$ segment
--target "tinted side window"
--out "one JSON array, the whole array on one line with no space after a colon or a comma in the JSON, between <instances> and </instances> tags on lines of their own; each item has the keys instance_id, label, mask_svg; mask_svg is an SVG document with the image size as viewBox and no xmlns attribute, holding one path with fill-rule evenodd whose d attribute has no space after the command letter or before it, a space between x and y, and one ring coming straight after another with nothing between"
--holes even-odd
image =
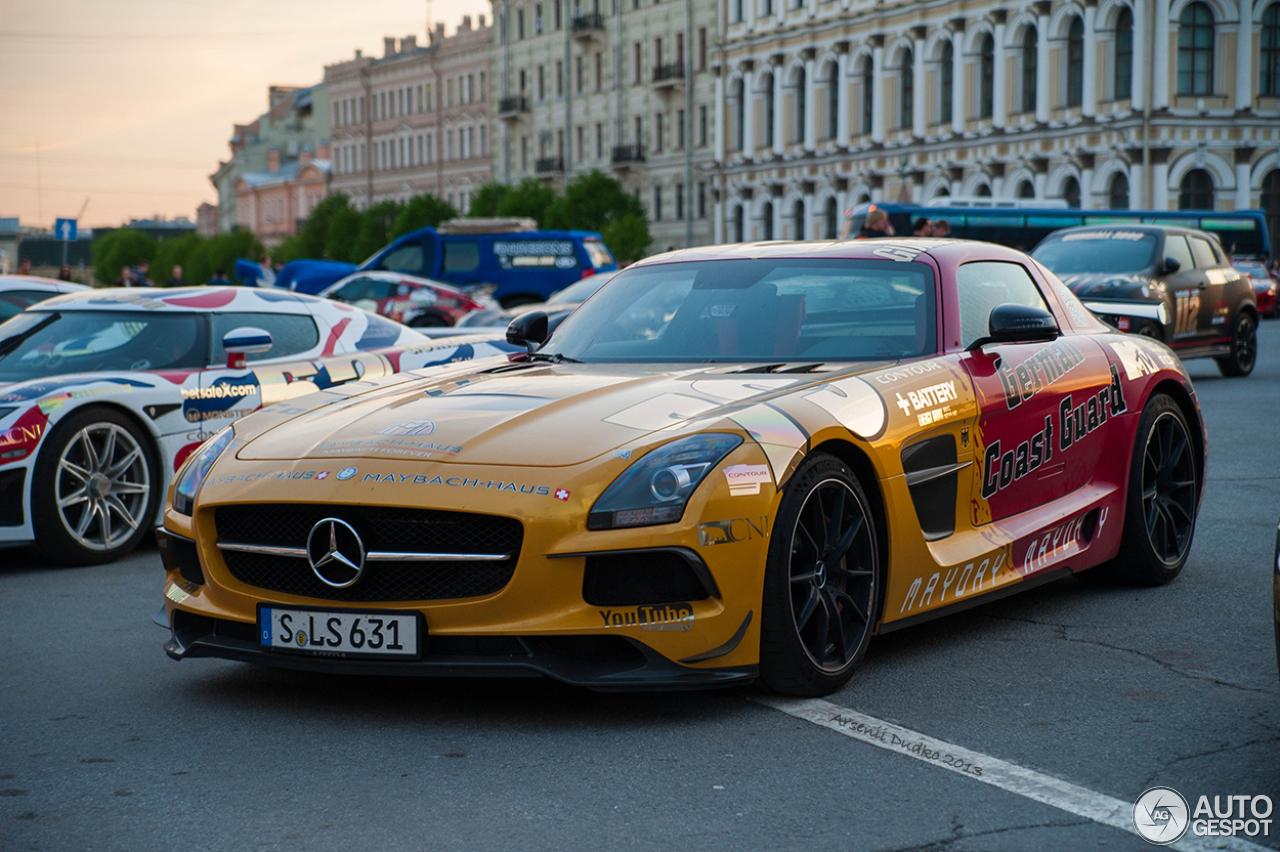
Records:
<instances>
[{"instance_id":1,"label":"tinted side window","mask_svg":"<svg viewBox=\"0 0 1280 852\"><path fill-rule=\"evenodd\" d=\"M962 265L957 274L957 288L961 334L961 345L966 348L979 339L988 335L990 314L997 305L1010 303L1039 308L1048 311L1049 309L1029 273L1021 265L1004 262L975 262Z\"/></svg>"},{"instance_id":2,"label":"tinted side window","mask_svg":"<svg viewBox=\"0 0 1280 852\"><path fill-rule=\"evenodd\" d=\"M468 272L477 269L479 265L479 249L478 242L473 240L463 240L459 241L446 241L443 245L443 272Z\"/></svg>"},{"instance_id":3,"label":"tinted side window","mask_svg":"<svg viewBox=\"0 0 1280 852\"><path fill-rule=\"evenodd\" d=\"M388 253L378 264L378 268L391 271L419 274L423 271L425 258L423 246L414 242L402 246Z\"/></svg>"},{"instance_id":4,"label":"tinted side window","mask_svg":"<svg viewBox=\"0 0 1280 852\"><path fill-rule=\"evenodd\" d=\"M1166 236L1164 256L1176 259L1180 265L1180 270L1189 270L1194 266L1193 259L1187 240L1184 236L1171 234Z\"/></svg>"},{"instance_id":5,"label":"tinted side window","mask_svg":"<svg viewBox=\"0 0 1280 852\"><path fill-rule=\"evenodd\" d=\"M27 307L58 294L40 291L24 291L17 290L0 293L0 320L7 319L22 311Z\"/></svg>"},{"instance_id":6,"label":"tinted side window","mask_svg":"<svg viewBox=\"0 0 1280 852\"><path fill-rule=\"evenodd\" d=\"M273 345L270 352L246 356L246 360L250 362L296 355L312 350L319 342L319 332L313 318L308 315L262 313L221 313L213 315L214 345L213 364L217 365L226 362L226 353L222 346L222 339L228 332L241 327L251 327L263 329L270 333L273 339Z\"/></svg>"},{"instance_id":7,"label":"tinted side window","mask_svg":"<svg viewBox=\"0 0 1280 852\"><path fill-rule=\"evenodd\" d=\"M1192 237L1190 241L1196 267L1202 269L1214 267L1218 264L1213 251L1208 241L1204 239Z\"/></svg>"}]
</instances>

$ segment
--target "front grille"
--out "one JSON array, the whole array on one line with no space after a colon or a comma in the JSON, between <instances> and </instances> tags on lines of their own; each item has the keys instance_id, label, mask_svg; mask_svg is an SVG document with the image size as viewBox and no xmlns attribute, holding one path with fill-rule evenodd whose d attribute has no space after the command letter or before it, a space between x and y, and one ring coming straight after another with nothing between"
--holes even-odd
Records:
<instances>
[{"instance_id":1,"label":"front grille","mask_svg":"<svg viewBox=\"0 0 1280 852\"><path fill-rule=\"evenodd\" d=\"M25 469L14 469L7 471L0 472L0 526L20 526L24 523L23 500L23 493L25 481Z\"/></svg>"},{"instance_id":2,"label":"front grille","mask_svg":"<svg viewBox=\"0 0 1280 852\"><path fill-rule=\"evenodd\" d=\"M671 549L593 554L586 558L583 591L584 601L595 606L618 606L653 605L704 600L710 596L706 586L684 556Z\"/></svg>"},{"instance_id":3,"label":"front grille","mask_svg":"<svg viewBox=\"0 0 1280 852\"><path fill-rule=\"evenodd\" d=\"M219 542L303 548L314 524L328 516L344 520L358 532L367 552L511 553L508 559L488 561L428 562L368 562L362 580L347 588L335 589L318 580L306 559L275 555L222 551L228 569L238 582L283 594L346 602L404 602L466 598L497 593L511 581L523 539L522 523L512 518L460 512L366 506L338 506L326 504L262 504L218 507L214 512Z\"/></svg>"}]
</instances>

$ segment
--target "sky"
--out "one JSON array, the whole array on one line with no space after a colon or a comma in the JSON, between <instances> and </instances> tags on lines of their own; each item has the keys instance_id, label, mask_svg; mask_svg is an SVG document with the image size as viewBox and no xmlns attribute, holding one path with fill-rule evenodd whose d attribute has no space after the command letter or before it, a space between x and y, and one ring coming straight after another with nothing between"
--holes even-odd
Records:
<instances>
[{"instance_id":1,"label":"sky","mask_svg":"<svg viewBox=\"0 0 1280 852\"><path fill-rule=\"evenodd\" d=\"M107 0L0 0L0 217L20 216L22 226L51 226L54 217L75 217L83 207L82 227L117 225L132 218L194 216L199 203L217 199L208 177L227 158L233 123L247 123L266 111L269 85L308 85L322 81L324 65L351 58L357 48L381 57L383 36L415 35L424 44L429 0ZM492 16L489 0L430 0L430 18L453 33L463 14Z\"/></svg>"}]
</instances>

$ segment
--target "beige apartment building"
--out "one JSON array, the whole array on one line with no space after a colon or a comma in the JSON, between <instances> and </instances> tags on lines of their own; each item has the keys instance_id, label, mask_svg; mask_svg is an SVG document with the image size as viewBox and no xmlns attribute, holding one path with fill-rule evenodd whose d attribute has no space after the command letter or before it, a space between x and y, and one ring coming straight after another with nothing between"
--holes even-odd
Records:
<instances>
[{"instance_id":1,"label":"beige apartment building","mask_svg":"<svg viewBox=\"0 0 1280 852\"><path fill-rule=\"evenodd\" d=\"M712 70L718 30L717 4L703 0L492 0L494 19L492 97L496 105L494 126L494 178L509 184L533 175L559 188L576 175L597 169L612 174L640 200L648 215L654 250L709 243L712 239L715 117L715 79Z\"/></svg>"},{"instance_id":2,"label":"beige apartment building","mask_svg":"<svg viewBox=\"0 0 1280 852\"><path fill-rule=\"evenodd\" d=\"M427 46L418 45L416 36L385 38L382 58L365 57L358 49L353 59L326 66L325 77L331 107L332 191L347 194L358 209L386 200L405 201L416 194L431 193L466 213L474 190L491 179L489 100L488 95L492 35L483 15L473 27L470 16L464 16L455 34L445 38L443 24L437 25Z\"/></svg>"},{"instance_id":3,"label":"beige apartment building","mask_svg":"<svg viewBox=\"0 0 1280 852\"><path fill-rule=\"evenodd\" d=\"M984 0L716 0L724 23L724 47L716 52L716 241L833 237L847 206L871 200L924 202L947 195L1060 201L1082 208L1266 208L1274 241L1280 229L1280 0L1065 0L1001 3Z\"/></svg>"}]
</instances>

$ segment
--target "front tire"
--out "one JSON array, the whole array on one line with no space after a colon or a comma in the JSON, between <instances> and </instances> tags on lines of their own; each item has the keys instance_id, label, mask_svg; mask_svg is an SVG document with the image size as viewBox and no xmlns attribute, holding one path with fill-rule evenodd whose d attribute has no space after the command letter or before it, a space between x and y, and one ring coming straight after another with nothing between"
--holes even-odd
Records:
<instances>
[{"instance_id":1,"label":"front tire","mask_svg":"<svg viewBox=\"0 0 1280 852\"><path fill-rule=\"evenodd\" d=\"M150 438L132 419L112 408L94 407L74 411L52 429L34 466L32 488L32 514L36 548L45 559L57 564L83 566L114 561L133 550L149 530L156 513L161 487L160 465Z\"/></svg>"},{"instance_id":2,"label":"front tire","mask_svg":"<svg viewBox=\"0 0 1280 852\"><path fill-rule=\"evenodd\" d=\"M1252 371L1256 362L1257 346L1256 334L1257 330L1256 323L1250 314L1242 312L1238 315L1233 331L1230 354L1215 359L1222 374L1227 377L1247 377Z\"/></svg>"},{"instance_id":3,"label":"front tire","mask_svg":"<svg viewBox=\"0 0 1280 852\"><path fill-rule=\"evenodd\" d=\"M834 456L818 453L810 457L798 468L782 499L769 548L764 587L761 631L760 674L762 685L775 693L804 696L825 695L845 685L870 642L879 597L881 577L875 523L864 490L848 466Z\"/></svg>"}]
</instances>

